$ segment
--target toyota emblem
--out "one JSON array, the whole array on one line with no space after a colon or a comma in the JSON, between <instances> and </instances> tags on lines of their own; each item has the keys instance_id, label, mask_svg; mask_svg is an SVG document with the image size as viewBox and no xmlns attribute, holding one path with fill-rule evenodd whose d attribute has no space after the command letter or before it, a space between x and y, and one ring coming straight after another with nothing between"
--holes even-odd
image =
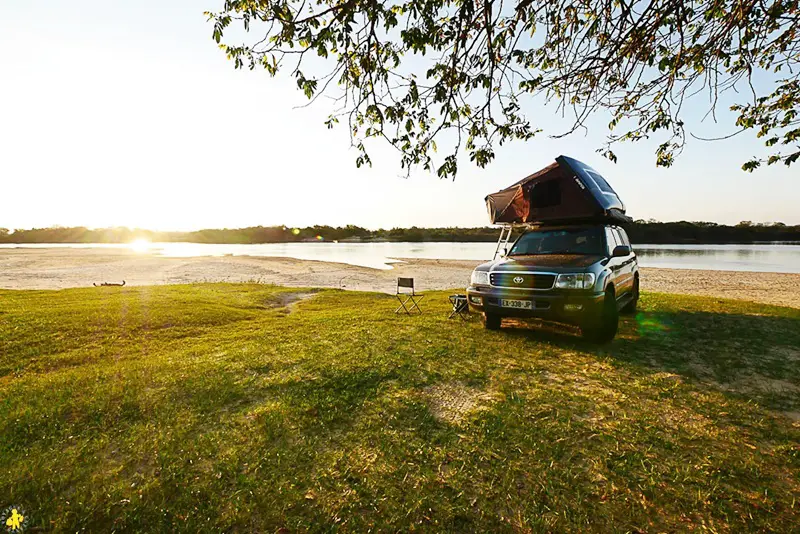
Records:
<instances>
[{"instance_id":1,"label":"toyota emblem","mask_svg":"<svg viewBox=\"0 0 800 534\"><path fill-rule=\"evenodd\" d=\"M524 278L520 276L518 276L513 279L514 283L518 284L522 284L524 280Z\"/></svg>"}]
</instances>

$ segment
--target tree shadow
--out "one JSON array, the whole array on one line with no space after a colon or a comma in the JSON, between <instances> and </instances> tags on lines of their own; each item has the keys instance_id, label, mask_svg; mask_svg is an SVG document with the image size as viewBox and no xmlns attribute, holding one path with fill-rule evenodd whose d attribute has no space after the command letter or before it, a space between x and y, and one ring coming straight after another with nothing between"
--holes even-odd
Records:
<instances>
[{"instance_id":1,"label":"tree shadow","mask_svg":"<svg viewBox=\"0 0 800 534\"><path fill-rule=\"evenodd\" d=\"M534 343L547 343L564 349L591 354L646 370L664 371L682 376L691 382L737 397L758 402L763 406L797 419L800 412L800 317L731 313L680 311L640 311L634 316L621 316L618 334L613 342L603 345L591 343L580 338L578 329L565 325L536 321L505 320L502 331L509 336L522 337Z\"/></svg>"}]
</instances>

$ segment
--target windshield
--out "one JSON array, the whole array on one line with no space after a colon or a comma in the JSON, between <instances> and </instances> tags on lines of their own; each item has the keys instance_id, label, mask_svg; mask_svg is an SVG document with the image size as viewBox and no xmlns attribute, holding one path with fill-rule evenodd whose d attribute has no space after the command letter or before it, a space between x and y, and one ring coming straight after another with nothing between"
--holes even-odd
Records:
<instances>
[{"instance_id":1,"label":"windshield","mask_svg":"<svg viewBox=\"0 0 800 534\"><path fill-rule=\"evenodd\" d=\"M602 231L602 227L593 227L591 228L584 228L530 231L519 238L510 251L508 256L552 254L602 254L604 249Z\"/></svg>"}]
</instances>

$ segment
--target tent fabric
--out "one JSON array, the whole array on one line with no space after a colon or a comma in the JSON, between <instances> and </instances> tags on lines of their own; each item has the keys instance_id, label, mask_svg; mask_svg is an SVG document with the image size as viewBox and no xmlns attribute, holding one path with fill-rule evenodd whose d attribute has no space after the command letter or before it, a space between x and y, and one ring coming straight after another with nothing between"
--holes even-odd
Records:
<instances>
[{"instance_id":1,"label":"tent fabric","mask_svg":"<svg viewBox=\"0 0 800 534\"><path fill-rule=\"evenodd\" d=\"M610 220L616 222L630 222L630 218L626 216L624 204L605 179L590 167L572 158L560 155L554 163L526 177L509 187L486 197L487 207L492 224L535 224L558 223L597 220Z\"/></svg>"}]
</instances>

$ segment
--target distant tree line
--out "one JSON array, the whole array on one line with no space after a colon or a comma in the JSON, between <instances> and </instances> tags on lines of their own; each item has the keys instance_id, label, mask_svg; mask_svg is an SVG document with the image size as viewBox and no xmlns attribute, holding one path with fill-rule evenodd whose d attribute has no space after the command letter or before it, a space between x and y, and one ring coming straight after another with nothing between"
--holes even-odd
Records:
<instances>
[{"instance_id":1,"label":"distant tree line","mask_svg":"<svg viewBox=\"0 0 800 534\"><path fill-rule=\"evenodd\" d=\"M792 241L800 242L800 225L788 226L783 223L754 223L750 221L743 221L734 226L717 224L712 222L663 222L638 220L625 226L632 243L665 244L712 244Z\"/></svg>"},{"instance_id":2,"label":"distant tree line","mask_svg":"<svg viewBox=\"0 0 800 534\"><path fill-rule=\"evenodd\" d=\"M162 232L121 227L100 229L91 229L83 227L59 227L9 230L0 227L0 243L128 243L138 239L144 239L154 242L180 242L230 244L278 243L320 241L468 242L496 241L498 234L498 227L458 228L401 228L370 230L357 226L349 225L344 227L316 226L297 228L282 226L229 229L209 229L187 232ZM652 220L638 220L625 227L633 243L650 244L712 244L787 241L800 242L800 225L788 226L782 223L753 223L745 220L734 226L705 222L659 222Z\"/></svg>"}]
</instances>

